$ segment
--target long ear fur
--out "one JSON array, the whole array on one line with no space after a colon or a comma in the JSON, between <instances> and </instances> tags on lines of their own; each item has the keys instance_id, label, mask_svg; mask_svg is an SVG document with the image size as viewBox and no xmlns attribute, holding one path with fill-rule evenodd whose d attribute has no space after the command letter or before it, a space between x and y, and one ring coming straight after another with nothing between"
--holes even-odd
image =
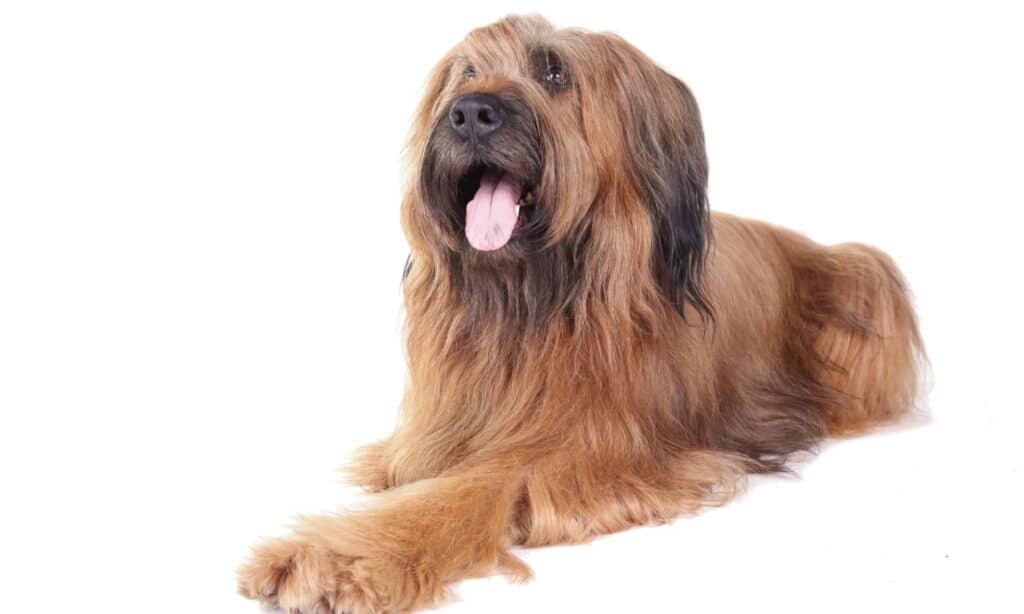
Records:
<instances>
[{"instance_id":1,"label":"long ear fur","mask_svg":"<svg viewBox=\"0 0 1024 614\"><path fill-rule=\"evenodd\" d=\"M702 127L696 102L689 90L682 82L665 74L672 81L677 95L678 115L644 120L650 130L642 139L649 165L640 172L645 175L642 184L654 224L655 242L652 258L653 273L678 311L686 318L685 304L689 303L698 313L702 321L713 321L713 312L702 285L701 274L711 238L710 214L706 195L707 179L707 164Z\"/></svg>"}]
</instances>

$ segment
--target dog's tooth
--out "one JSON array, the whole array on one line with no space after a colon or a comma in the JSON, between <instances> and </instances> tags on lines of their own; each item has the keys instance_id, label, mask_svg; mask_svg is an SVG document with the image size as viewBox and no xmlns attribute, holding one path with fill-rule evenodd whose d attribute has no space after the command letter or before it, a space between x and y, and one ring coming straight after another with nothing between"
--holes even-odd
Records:
<instances>
[{"instance_id":1,"label":"dog's tooth","mask_svg":"<svg viewBox=\"0 0 1024 614\"><path fill-rule=\"evenodd\" d=\"M520 204L516 204L515 207L515 212L518 216L521 206Z\"/></svg>"}]
</instances>

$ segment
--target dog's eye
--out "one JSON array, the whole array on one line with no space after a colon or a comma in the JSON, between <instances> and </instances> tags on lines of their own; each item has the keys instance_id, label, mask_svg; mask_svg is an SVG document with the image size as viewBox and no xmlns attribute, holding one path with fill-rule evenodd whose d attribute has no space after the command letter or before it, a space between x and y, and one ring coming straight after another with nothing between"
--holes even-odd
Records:
<instances>
[{"instance_id":1,"label":"dog's eye","mask_svg":"<svg viewBox=\"0 0 1024 614\"><path fill-rule=\"evenodd\" d=\"M565 75L562 67L558 64L550 64L548 67L545 77L545 82L551 87L559 89L565 85Z\"/></svg>"},{"instance_id":2,"label":"dog's eye","mask_svg":"<svg viewBox=\"0 0 1024 614\"><path fill-rule=\"evenodd\" d=\"M476 69L472 66L470 66L465 69L463 73L463 79L468 80L475 78L477 75Z\"/></svg>"},{"instance_id":3,"label":"dog's eye","mask_svg":"<svg viewBox=\"0 0 1024 614\"><path fill-rule=\"evenodd\" d=\"M566 88L569 83L569 75L556 51L546 48L533 49L531 58L534 76L550 93L554 94Z\"/></svg>"}]
</instances>

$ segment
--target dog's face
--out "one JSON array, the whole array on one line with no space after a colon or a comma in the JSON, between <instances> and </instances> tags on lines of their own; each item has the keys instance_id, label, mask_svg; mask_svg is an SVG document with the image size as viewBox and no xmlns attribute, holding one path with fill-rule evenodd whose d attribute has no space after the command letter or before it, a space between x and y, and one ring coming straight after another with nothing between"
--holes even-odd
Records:
<instances>
[{"instance_id":1,"label":"dog's face","mask_svg":"<svg viewBox=\"0 0 1024 614\"><path fill-rule=\"evenodd\" d=\"M573 30L557 30L540 17L511 17L473 31L438 64L429 80L411 135L412 177L403 215L414 251L427 251L474 269L544 266L564 269L562 283L600 274L584 261L607 260L605 274L634 275L639 267L681 309L684 300L702 302L696 277L706 244L708 214L705 200L706 166L702 133L696 104L685 86L623 40L613 35Z\"/></svg>"}]
</instances>

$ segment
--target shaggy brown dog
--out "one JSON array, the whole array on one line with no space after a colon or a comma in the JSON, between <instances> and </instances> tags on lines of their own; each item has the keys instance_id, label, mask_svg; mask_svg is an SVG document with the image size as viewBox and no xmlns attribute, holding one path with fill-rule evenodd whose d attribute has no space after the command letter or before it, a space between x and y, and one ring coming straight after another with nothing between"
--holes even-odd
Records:
<instances>
[{"instance_id":1,"label":"shaggy brown dog","mask_svg":"<svg viewBox=\"0 0 1024 614\"><path fill-rule=\"evenodd\" d=\"M663 522L730 499L749 472L781 471L789 454L810 449L825 436L857 434L898 416L913 404L920 342L907 290L896 267L885 254L857 243L824 247L788 230L707 211L707 166L698 108L687 87L615 35L556 29L539 17L511 17L471 33L433 70L411 134L412 170L401 213L412 252L404 280L410 378L400 427L390 438L364 450L351 474L375 494L359 512L300 519L292 535L260 544L240 573L240 592L291 611L368 613L409 611L442 600L449 582L499 571L523 579L531 574L509 547L577 542L639 524Z\"/></svg>"}]
</instances>

